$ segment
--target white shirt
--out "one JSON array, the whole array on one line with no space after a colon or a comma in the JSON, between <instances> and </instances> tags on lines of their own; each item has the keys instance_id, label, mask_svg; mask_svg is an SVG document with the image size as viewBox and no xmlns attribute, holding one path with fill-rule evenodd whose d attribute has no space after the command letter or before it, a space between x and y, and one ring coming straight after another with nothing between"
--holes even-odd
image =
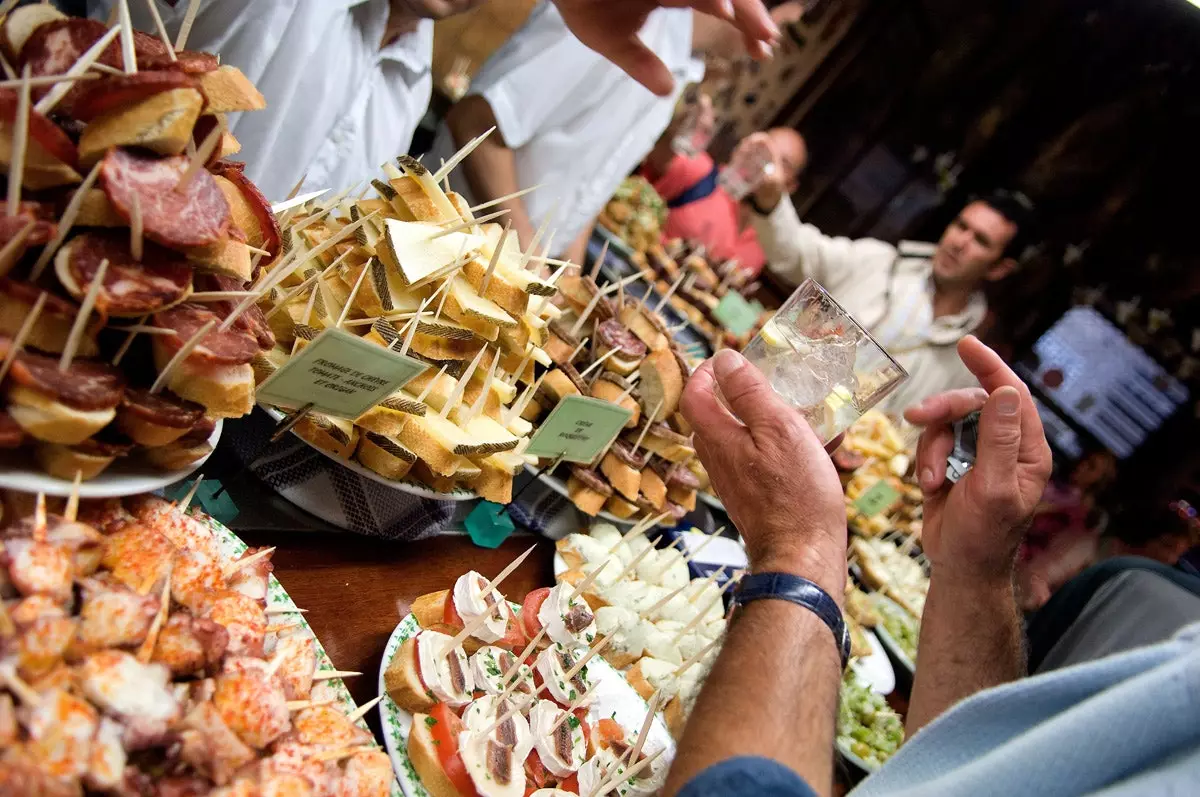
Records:
<instances>
[{"instance_id":1,"label":"white shirt","mask_svg":"<svg viewBox=\"0 0 1200 797\"><path fill-rule=\"evenodd\" d=\"M551 222L558 248L570 245L600 212L622 180L641 162L670 122L676 100L686 84L703 77L703 63L692 57L692 12L687 9L658 9L650 15L639 37L665 62L677 81L671 98L658 98L604 58L582 44L568 31L553 3L540 2L527 21L483 66L472 82L470 94L483 96L489 103L506 144L514 150L518 187L544 186L523 198L529 217L536 227L555 206L557 215ZM457 150L446 124L442 124L435 145L422 162L434 169ZM452 187L474 202L460 169L451 175Z\"/></svg>"},{"instance_id":2,"label":"white shirt","mask_svg":"<svg viewBox=\"0 0 1200 797\"><path fill-rule=\"evenodd\" d=\"M247 162L246 173L270 200L281 200L305 174L304 190L330 189L341 190L378 174L381 163L409 150L412 134L427 108L431 94L432 21L422 19L417 30L380 49L390 9L388 0L203 0L187 42L187 48L219 54L221 62L239 67L267 99L268 109L230 116L230 128L243 147L235 159ZM163 0L156 3L173 41L189 3L180 0L173 8ZM155 26L142 0L130 1L135 28L153 33ZM90 16L106 19L113 0L88 0Z\"/></svg>"}]
</instances>

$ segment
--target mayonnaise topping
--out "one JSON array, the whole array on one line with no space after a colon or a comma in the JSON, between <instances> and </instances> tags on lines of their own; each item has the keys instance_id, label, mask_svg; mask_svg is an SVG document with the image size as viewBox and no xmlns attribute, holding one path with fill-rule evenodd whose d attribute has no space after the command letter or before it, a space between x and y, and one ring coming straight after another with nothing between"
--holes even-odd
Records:
<instances>
[{"instance_id":1,"label":"mayonnaise topping","mask_svg":"<svg viewBox=\"0 0 1200 797\"><path fill-rule=\"evenodd\" d=\"M505 635L510 615L505 599L498 590L493 589L484 594L483 588L489 580L473 570L461 575L455 583L452 596L454 606L466 626L482 615L488 614L493 616L474 632L475 637L486 642L496 642Z\"/></svg>"},{"instance_id":2,"label":"mayonnaise topping","mask_svg":"<svg viewBox=\"0 0 1200 797\"><path fill-rule=\"evenodd\" d=\"M592 680L589 676L588 669L589 665L584 665L568 683L565 676L585 653L575 653L569 648L556 644L546 649L537 657L536 668L553 699L564 706L571 705L582 695L592 688ZM589 696L581 705L586 705L591 702Z\"/></svg>"},{"instance_id":3,"label":"mayonnaise topping","mask_svg":"<svg viewBox=\"0 0 1200 797\"><path fill-rule=\"evenodd\" d=\"M533 746L533 741L528 722L521 712L516 712L500 726L494 729L490 735L492 739L513 749L514 757L522 765ZM476 735L481 734L492 726L498 718L508 712L514 704L506 700L500 703L495 695L486 695L477 699L466 708L462 717L466 728Z\"/></svg>"},{"instance_id":4,"label":"mayonnaise topping","mask_svg":"<svg viewBox=\"0 0 1200 797\"><path fill-rule=\"evenodd\" d=\"M571 647L587 647L594 641L596 633L595 618L587 604L581 597L569 598L576 587L564 582L553 588L540 608L538 614L538 619L552 642Z\"/></svg>"},{"instance_id":5,"label":"mayonnaise topping","mask_svg":"<svg viewBox=\"0 0 1200 797\"><path fill-rule=\"evenodd\" d=\"M673 642L674 637L678 634L678 630L670 632L664 631L660 626L644 621L639 627L643 637L645 654L650 656L677 664L682 663L678 645Z\"/></svg>"},{"instance_id":6,"label":"mayonnaise topping","mask_svg":"<svg viewBox=\"0 0 1200 797\"><path fill-rule=\"evenodd\" d=\"M498 743L491 737L485 737L465 730L459 737L459 752L466 769L480 797L523 797L526 783L523 760L517 760L511 749Z\"/></svg>"},{"instance_id":7,"label":"mayonnaise topping","mask_svg":"<svg viewBox=\"0 0 1200 797\"><path fill-rule=\"evenodd\" d=\"M544 767L556 777L567 777L581 766L586 755L586 741L581 723L573 716L567 718L552 734L550 730L564 713L560 707L548 700L539 700L530 712L530 725L534 740L534 746Z\"/></svg>"},{"instance_id":8,"label":"mayonnaise topping","mask_svg":"<svg viewBox=\"0 0 1200 797\"><path fill-rule=\"evenodd\" d=\"M630 609L618 606L604 606L595 612L598 633L610 636L621 631L635 627L639 620L638 614Z\"/></svg>"},{"instance_id":9,"label":"mayonnaise topping","mask_svg":"<svg viewBox=\"0 0 1200 797\"><path fill-rule=\"evenodd\" d=\"M504 681L504 676L516 662L516 657L507 650L493 646L483 646L471 658L471 667L475 688L483 691L490 695L497 695L503 692L507 685ZM510 694L515 701L528 702L533 691L532 678L532 665L523 662L515 678L521 682Z\"/></svg>"},{"instance_id":10,"label":"mayonnaise topping","mask_svg":"<svg viewBox=\"0 0 1200 797\"><path fill-rule=\"evenodd\" d=\"M644 597L649 585L634 581L622 581L597 590L598 594L611 605L629 609L637 611L636 607L639 601Z\"/></svg>"},{"instance_id":11,"label":"mayonnaise topping","mask_svg":"<svg viewBox=\"0 0 1200 797\"><path fill-rule=\"evenodd\" d=\"M606 545L600 540L593 536L577 533L571 533L565 539L565 544L568 549L576 552L586 562L601 562L608 558L610 545Z\"/></svg>"},{"instance_id":12,"label":"mayonnaise topping","mask_svg":"<svg viewBox=\"0 0 1200 797\"><path fill-rule=\"evenodd\" d=\"M679 665L648 656L642 658L639 662L639 669L645 679L655 691L661 690L665 697L674 696L679 690L679 681L674 672Z\"/></svg>"},{"instance_id":13,"label":"mayonnaise topping","mask_svg":"<svg viewBox=\"0 0 1200 797\"><path fill-rule=\"evenodd\" d=\"M439 701L456 707L472 702L474 682L468 658L461 647L448 648L452 638L442 633L430 630L422 630L416 640L419 671L422 682Z\"/></svg>"}]
</instances>

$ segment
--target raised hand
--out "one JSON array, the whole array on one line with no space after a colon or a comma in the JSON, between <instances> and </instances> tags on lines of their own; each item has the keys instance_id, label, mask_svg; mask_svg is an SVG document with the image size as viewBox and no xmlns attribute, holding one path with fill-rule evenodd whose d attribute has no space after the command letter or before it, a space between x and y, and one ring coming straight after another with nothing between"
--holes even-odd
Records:
<instances>
[{"instance_id":1,"label":"raised hand","mask_svg":"<svg viewBox=\"0 0 1200 797\"><path fill-rule=\"evenodd\" d=\"M842 488L834 466L806 420L777 395L761 372L739 353L725 349L703 364L690 378L682 399L682 411L694 430L695 446L716 490L746 542L752 567L758 572L773 571L792 572L815 582L840 601L845 579L846 524ZM718 399L718 388L729 408Z\"/></svg>"},{"instance_id":2,"label":"raised hand","mask_svg":"<svg viewBox=\"0 0 1200 797\"><path fill-rule=\"evenodd\" d=\"M964 579L991 581L1010 579L1017 550L1026 527L1042 495L1052 468L1052 457L1037 410L1027 387L997 354L971 335L959 342L958 354L983 387L948 392L928 399L904 412L908 421L926 427L918 444L917 471L924 498L924 514L921 546L936 568ZM982 409L978 433L977 460L972 470L955 485L946 480L946 458L953 448L952 422Z\"/></svg>"},{"instance_id":3,"label":"raised hand","mask_svg":"<svg viewBox=\"0 0 1200 797\"><path fill-rule=\"evenodd\" d=\"M674 83L671 73L659 58L639 40L638 34L650 13L658 7L691 8L730 22L740 29L750 56L761 59L769 57L780 32L760 0L613 0L555 0L563 20L581 42L607 58L660 97L670 94Z\"/></svg>"}]
</instances>

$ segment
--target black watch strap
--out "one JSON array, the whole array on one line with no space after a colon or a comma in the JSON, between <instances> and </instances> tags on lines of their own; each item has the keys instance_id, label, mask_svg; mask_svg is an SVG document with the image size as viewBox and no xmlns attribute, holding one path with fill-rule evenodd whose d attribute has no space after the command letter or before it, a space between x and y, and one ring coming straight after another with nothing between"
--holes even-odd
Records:
<instances>
[{"instance_id":1,"label":"black watch strap","mask_svg":"<svg viewBox=\"0 0 1200 797\"><path fill-rule=\"evenodd\" d=\"M831 596L814 583L801 577L786 573L768 572L744 576L734 595L735 604L742 605L761 599L777 599L789 601L808 609L824 622L831 631L838 646L843 668L847 665L851 647L850 633L840 609Z\"/></svg>"}]
</instances>

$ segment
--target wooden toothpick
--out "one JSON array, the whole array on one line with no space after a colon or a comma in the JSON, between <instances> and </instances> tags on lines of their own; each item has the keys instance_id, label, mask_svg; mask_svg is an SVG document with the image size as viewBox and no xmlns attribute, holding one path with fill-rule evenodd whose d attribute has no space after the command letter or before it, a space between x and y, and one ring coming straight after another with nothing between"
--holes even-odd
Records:
<instances>
[{"instance_id":1,"label":"wooden toothpick","mask_svg":"<svg viewBox=\"0 0 1200 797\"><path fill-rule=\"evenodd\" d=\"M330 670L318 670L313 675L313 681L323 680L342 679L353 677L361 676L362 672L352 671Z\"/></svg>"},{"instance_id":2,"label":"wooden toothpick","mask_svg":"<svg viewBox=\"0 0 1200 797\"><path fill-rule=\"evenodd\" d=\"M583 594L583 592L595 582L598 576L604 569L611 560L606 559L600 566L591 571L575 588L573 592L569 595L567 603L569 608L571 602Z\"/></svg>"},{"instance_id":3,"label":"wooden toothpick","mask_svg":"<svg viewBox=\"0 0 1200 797\"><path fill-rule=\"evenodd\" d=\"M180 51L184 49L200 5L200 0L190 0L183 20L175 42L174 48L176 52Z\"/></svg>"},{"instance_id":4,"label":"wooden toothpick","mask_svg":"<svg viewBox=\"0 0 1200 797\"><path fill-rule=\"evenodd\" d=\"M473 214L513 199L519 198L541 188L541 184L520 190L474 206L470 207L469 211Z\"/></svg>"},{"instance_id":5,"label":"wooden toothpick","mask_svg":"<svg viewBox=\"0 0 1200 797\"><path fill-rule=\"evenodd\" d=\"M187 493L176 505L176 509L180 514L185 513L194 497L204 477L201 473L193 482Z\"/></svg>"},{"instance_id":6,"label":"wooden toothpick","mask_svg":"<svg viewBox=\"0 0 1200 797\"><path fill-rule=\"evenodd\" d=\"M722 531L727 527L722 525L706 538L694 551L690 551L685 557L685 562L689 563L695 560L702 551L715 539L720 536Z\"/></svg>"},{"instance_id":7,"label":"wooden toothpick","mask_svg":"<svg viewBox=\"0 0 1200 797\"><path fill-rule=\"evenodd\" d=\"M453 391L439 413L439 417L445 420L452 408L458 404L475 370L478 366L484 354L488 350L485 345L477 354L468 368L459 379Z\"/></svg>"},{"instance_id":8,"label":"wooden toothpick","mask_svg":"<svg viewBox=\"0 0 1200 797\"><path fill-rule=\"evenodd\" d=\"M661 410L664 400L660 399L656 404L653 411L649 415L645 416L645 419L643 427L637 438L631 453L635 456L651 426L654 423L658 413Z\"/></svg>"},{"instance_id":9,"label":"wooden toothpick","mask_svg":"<svg viewBox=\"0 0 1200 797\"><path fill-rule=\"evenodd\" d=\"M656 690L647 706L647 713L641 728L633 746L627 753L627 760L636 762L647 737L662 698L662 690Z\"/></svg>"},{"instance_id":10,"label":"wooden toothpick","mask_svg":"<svg viewBox=\"0 0 1200 797\"><path fill-rule=\"evenodd\" d=\"M511 573L515 571L536 548L536 544L531 546L508 565L492 580L486 583L481 592L485 594L497 588Z\"/></svg>"},{"instance_id":11,"label":"wooden toothpick","mask_svg":"<svg viewBox=\"0 0 1200 797\"><path fill-rule=\"evenodd\" d=\"M69 334L59 361L58 370L63 373L68 370L79 346L108 268L109 260L105 257L101 263L87 290Z\"/></svg>"},{"instance_id":12,"label":"wooden toothpick","mask_svg":"<svg viewBox=\"0 0 1200 797\"><path fill-rule=\"evenodd\" d=\"M723 640L719 637L707 644L681 664L674 672L673 676L677 677L681 675L690 667L699 661Z\"/></svg>"},{"instance_id":13,"label":"wooden toothpick","mask_svg":"<svg viewBox=\"0 0 1200 797\"><path fill-rule=\"evenodd\" d=\"M172 62L176 61L177 57L156 4L155 0L144 0L146 4L155 24L156 30L162 42L166 48L168 56Z\"/></svg>"},{"instance_id":14,"label":"wooden toothpick","mask_svg":"<svg viewBox=\"0 0 1200 797\"><path fill-rule=\"evenodd\" d=\"M30 64L23 67L18 96L16 115L12 137L12 147L8 179L6 215L12 219L18 215L21 194L27 146L30 114Z\"/></svg>"},{"instance_id":15,"label":"wooden toothpick","mask_svg":"<svg viewBox=\"0 0 1200 797\"><path fill-rule=\"evenodd\" d=\"M594 281L598 275L602 266L605 261L610 245L610 240L606 238L602 247L600 254L593 264L589 277Z\"/></svg>"},{"instance_id":16,"label":"wooden toothpick","mask_svg":"<svg viewBox=\"0 0 1200 797\"><path fill-rule=\"evenodd\" d=\"M505 686L497 699L502 699L515 690L520 681L517 676L529 653L535 650L537 645L546 636L547 630L544 626L526 646L510 668L503 675L501 681Z\"/></svg>"},{"instance_id":17,"label":"wooden toothpick","mask_svg":"<svg viewBox=\"0 0 1200 797\"><path fill-rule=\"evenodd\" d=\"M618 771L616 774L612 775L587 797L593 797L607 793L615 785L619 782L633 779L665 753L665 748L659 750L641 761L633 765L623 772Z\"/></svg>"},{"instance_id":18,"label":"wooden toothpick","mask_svg":"<svg viewBox=\"0 0 1200 797\"><path fill-rule=\"evenodd\" d=\"M77 468L73 481L72 488L65 507L63 515L64 519L69 522L73 522L77 519L80 497L80 490L82 478L82 471Z\"/></svg>"},{"instance_id":19,"label":"wooden toothpick","mask_svg":"<svg viewBox=\"0 0 1200 797\"><path fill-rule=\"evenodd\" d=\"M30 274L31 280L37 280L44 269L70 232L82 206L84 200L98 178L103 161L96 163L73 193L62 215L56 223L56 233L49 243L45 246L32 267Z\"/></svg>"},{"instance_id":20,"label":"wooden toothpick","mask_svg":"<svg viewBox=\"0 0 1200 797\"><path fill-rule=\"evenodd\" d=\"M592 371L599 367L607 360L619 352L619 349L613 348L599 358L597 359L582 372L580 374L580 378L585 377Z\"/></svg>"},{"instance_id":21,"label":"wooden toothpick","mask_svg":"<svg viewBox=\"0 0 1200 797\"><path fill-rule=\"evenodd\" d=\"M574 676L580 672L587 663L610 644L613 638L612 636L607 636L592 646L584 656L580 658L565 675L564 680L569 683Z\"/></svg>"},{"instance_id":22,"label":"wooden toothpick","mask_svg":"<svg viewBox=\"0 0 1200 797\"><path fill-rule=\"evenodd\" d=\"M455 223L451 227L440 230L429 237L430 241L435 240L450 234L463 231L482 224L510 213L509 209L505 209L473 220L462 220Z\"/></svg>"},{"instance_id":23,"label":"wooden toothpick","mask_svg":"<svg viewBox=\"0 0 1200 797\"><path fill-rule=\"evenodd\" d=\"M437 172L432 175L432 179L435 183L440 181L445 177L464 159L496 130L496 126L492 126L487 131L471 140L453 155Z\"/></svg>"},{"instance_id":24,"label":"wooden toothpick","mask_svg":"<svg viewBox=\"0 0 1200 797\"><path fill-rule=\"evenodd\" d=\"M722 601L724 595L738 582L736 578L731 577L721 589L715 597L698 612L692 620L672 639L671 644L676 645L689 633L707 617L712 608Z\"/></svg>"},{"instance_id":25,"label":"wooden toothpick","mask_svg":"<svg viewBox=\"0 0 1200 797\"><path fill-rule=\"evenodd\" d=\"M547 735L552 737L555 731L568 719L573 716L573 712L591 698L598 685L593 685L592 688L577 696L575 700L571 702L567 708L563 710L563 713L551 727Z\"/></svg>"},{"instance_id":26,"label":"wooden toothpick","mask_svg":"<svg viewBox=\"0 0 1200 797\"><path fill-rule=\"evenodd\" d=\"M92 66L103 52L120 33L121 25L112 28L77 59L67 72L68 76L74 77L83 74ZM68 93L73 86L73 82L59 82L34 107L39 113L46 114ZM192 0L194 4L200 0Z\"/></svg>"},{"instance_id":27,"label":"wooden toothpick","mask_svg":"<svg viewBox=\"0 0 1200 797\"><path fill-rule=\"evenodd\" d=\"M231 563L224 568L223 575L226 580L230 579L234 575L250 565L270 556L276 551L275 547L269 547L258 552L248 557L244 557Z\"/></svg>"},{"instance_id":28,"label":"wooden toothpick","mask_svg":"<svg viewBox=\"0 0 1200 797\"><path fill-rule=\"evenodd\" d=\"M644 616L648 619L653 618L669 601L677 596L690 587L692 582L688 581L665 596L645 611Z\"/></svg>"},{"instance_id":29,"label":"wooden toothpick","mask_svg":"<svg viewBox=\"0 0 1200 797\"><path fill-rule=\"evenodd\" d=\"M668 290L660 299L654 309L654 313L659 313L676 291L686 276L686 272L681 271Z\"/></svg>"},{"instance_id":30,"label":"wooden toothpick","mask_svg":"<svg viewBox=\"0 0 1200 797\"><path fill-rule=\"evenodd\" d=\"M498 242L495 247L486 272L481 282L479 294L483 298L489 285L493 274L498 264L503 248L511 227L511 220L507 220L504 228Z\"/></svg>"},{"instance_id":31,"label":"wooden toothpick","mask_svg":"<svg viewBox=\"0 0 1200 797\"><path fill-rule=\"evenodd\" d=\"M136 54L134 45L132 24L127 0L118 0L117 10L121 33L120 33L122 57L125 74L130 75L137 74Z\"/></svg>"},{"instance_id":32,"label":"wooden toothpick","mask_svg":"<svg viewBox=\"0 0 1200 797\"><path fill-rule=\"evenodd\" d=\"M205 336L216 327L217 323L215 319L207 322L176 352L160 372L149 390L153 394L159 392L167 383L170 375L191 353L200 343Z\"/></svg>"},{"instance_id":33,"label":"wooden toothpick","mask_svg":"<svg viewBox=\"0 0 1200 797\"><path fill-rule=\"evenodd\" d=\"M447 655L451 654L453 650L463 643L466 639L485 625L490 620L495 618L491 613L482 613L470 623L465 625L463 629L455 636L447 646Z\"/></svg>"},{"instance_id":34,"label":"wooden toothpick","mask_svg":"<svg viewBox=\"0 0 1200 797\"><path fill-rule=\"evenodd\" d=\"M12 364L31 332L48 298L48 293L44 291L40 294L12 340L8 352L0 366L0 383L5 378Z\"/></svg>"},{"instance_id":35,"label":"wooden toothpick","mask_svg":"<svg viewBox=\"0 0 1200 797\"><path fill-rule=\"evenodd\" d=\"M193 154L186 169L179 179L174 187L175 192L182 192L200 170L204 168L220 141L225 131L225 126L221 117L217 115L217 123Z\"/></svg>"},{"instance_id":36,"label":"wooden toothpick","mask_svg":"<svg viewBox=\"0 0 1200 797\"><path fill-rule=\"evenodd\" d=\"M356 722L364 716L367 712L378 704L382 699L382 694L364 704L351 713L346 715L347 719L352 723Z\"/></svg>"},{"instance_id":37,"label":"wooden toothpick","mask_svg":"<svg viewBox=\"0 0 1200 797\"><path fill-rule=\"evenodd\" d=\"M370 267L364 267L354 285L336 322L335 327L341 329L351 309L364 280L370 270Z\"/></svg>"}]
</instances>

